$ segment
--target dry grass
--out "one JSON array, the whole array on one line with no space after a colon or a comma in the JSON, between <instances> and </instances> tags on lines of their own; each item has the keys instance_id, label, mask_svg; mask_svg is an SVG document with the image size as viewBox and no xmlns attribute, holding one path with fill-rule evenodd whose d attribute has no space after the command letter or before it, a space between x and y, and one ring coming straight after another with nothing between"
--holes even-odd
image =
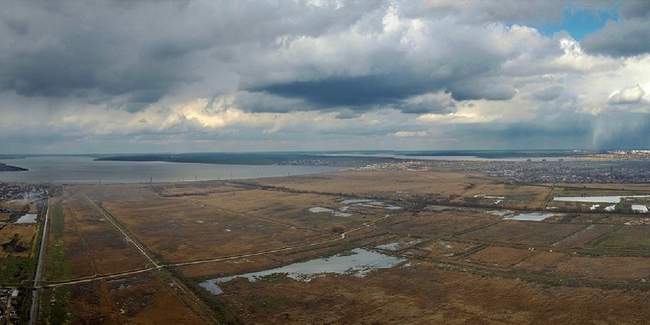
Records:
<instances>
[{"instance_id":1,"label":"dry grass","mask_svg":"<svg viewBox=\"0 0 650 325\"><path fill-rule=\"evenodd\" d=\"M642 257L587 257L573 256L569 259L561 262L556 266L556 272L565 275L587 278L597 278L611 280L639 280L643 278L650 279L650 259Z\"/></svg>"},{"instance_id":2,"label":"dry grass","mask_svg":"<svg viewBox=\"0 0 650 325\"><path fill-rule=\"evenodd\" d=\"M14 240L14 244L10 246L21 247L21 251L16 251L9 247L6 249L0 248L0 257L12 256L27 257L31 255L31 249L36 233L38 227L34 224L9 224L0 230L0 244L9 244Z\"/></svg>"},{"instance_id":3,"label":"dry grass","mask_svg":"<svg viewBox=\"0 0 650 325\"><path fill-rule=\"evenodd\" d=\"M630 290L607 290L587 288L545 287L527 283L520 280L495 277L484 277L463 273L442 271L422 263L406 268L396 268L375 272L363 279L343 276L318 278L307 283L286 279L252 282L237 280L221 285L225 292L219 300L224 301L247 323L287 324L324 323L376 324L407 323L422 324L534 324L553 323L557 324L612 323L644 323L650 313L647 308L649 292Z\"/></svg>"},{"instance_id":4,"label":"dry grass","mask_svg":"<svg viewBox=\"0 0 650 325\"><path fill-rule=\"evenodd\" d=\"M518 249L507 247L500 247L490 246L471 255L469 259L474 262L491 266L508 267L512 266L522 261L533 254L531 251L523 249Z\"/></svg>"},{"instance_id":5,"label":"dry grass","mask_svg":"<svg viewBox=\"0 0 650 325\"><path fill-rule=\"evenodd\" d=\"M537 245L548 246L563 239L586 226L582 225L568 224L557 224L538 222L527 222L507 221L463 235L462 237L483 242L510 243L528 245Z\"/></svg>"},{"instance_id":6,"label":"dry grass","mask_svg":"<svg viewBox=\"0 0 650 325\"><path fill-rule=\"evenodd\" d=\"M85 199L80 196L68 192L61 202L63 209L63 231L62 242L57 242L54 238L54 227L50 227L50 238L48 242L50 251L55 251L54 245L62 245L65 261L69 266L64 278L48 279L52 280L60 280L100 274L108 274L138 269L146 266L147 262L140 254L109 222L98 210ZM52 223L60 216L52 215Z\"/></svg>"},{"instance_id":7,"label":"dry grass","mask_svg":"<svg viewBox=\"0 0 650 325\"><path fill-rule=\"evenodd\" d=\"M71 314L72 323L83 324L94 324L98 323L115 324L203 324L209 321L202 318L181 298L182 294L175 287L171 286L153 273L148 273L126 278L108 281L102 281L70 287L70 295L68 304L66 308Z\"/></svg>"},{"instance_id":8,"label":"dry grass","mask_svg":"<svg viewBox=\"0 0 650 325\"><path fill-rule=\"evenodd\" d=\"M256 182L261 184L293 189L303 191L310 191L332 193L367 194L393 194L397 192L415 194L436 194L444 196L457 195L478 184L489 182L478 175L470 175L462 173L446 172L431 172L411 171L384 170L380 171L349 171L317 175L263 179Z\"/></svg>"}]
</instances>

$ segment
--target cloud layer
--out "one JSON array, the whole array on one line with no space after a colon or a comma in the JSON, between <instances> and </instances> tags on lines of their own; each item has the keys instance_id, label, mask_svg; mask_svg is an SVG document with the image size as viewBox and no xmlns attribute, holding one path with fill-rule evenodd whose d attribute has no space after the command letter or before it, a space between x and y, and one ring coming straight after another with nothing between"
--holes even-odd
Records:
<instances>
[{"instance_id":1,"label":"cloud layer","mask_svg":"<svg viewBox=\"0 0 650 325\"><path fill-rule=\"evenodd\" d=\"M646 1L600 2L518 1L349 1L339 0L271 1L105 1L92 2L64 1L10 1L0 15L0 152L91 152L414 148L519 148L648 146L650 99L650 8ZM568 11L580 9L595 13L616 7L617 19L577 41L570 30L547 34L541 26L562 22Z\"/></svg>"}]
</instances>

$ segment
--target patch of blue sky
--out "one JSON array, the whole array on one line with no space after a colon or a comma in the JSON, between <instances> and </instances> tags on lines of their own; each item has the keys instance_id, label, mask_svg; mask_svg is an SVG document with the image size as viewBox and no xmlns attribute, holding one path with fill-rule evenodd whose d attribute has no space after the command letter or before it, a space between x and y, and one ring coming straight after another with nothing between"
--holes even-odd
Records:
<instances>
[{"instance_id":1,"label":"patch of blue sky","mask_svg":"<svg viewBox=\"0 0 650 325\"><path fill-rule=\"evenodd\" d=\"M596 10L592 9L569 8L564 9L562 21L546 23L535 27L544 35L551 36L558 32L565 31L575 39L579 41L588 35L601 29L606 25L608 21L618 21L619 17L617 7Z\"/></svg>"}]
</instances>

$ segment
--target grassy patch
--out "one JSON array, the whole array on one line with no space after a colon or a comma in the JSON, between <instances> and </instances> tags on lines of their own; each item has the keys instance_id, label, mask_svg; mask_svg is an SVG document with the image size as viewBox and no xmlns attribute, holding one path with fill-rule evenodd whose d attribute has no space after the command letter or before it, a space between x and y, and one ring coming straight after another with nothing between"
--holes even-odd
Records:
<instances>
[{"instance_id":1,"label":"grassy patch","mask_svg":"<svg viewBox=\"0 0 650 325\"><path fill-rule=\"evenodd\" d=\"M22 281L27 281L31 280L34 270L34 261L32 258L12 256L7 256L7 257L0 259L0 283L3 285L20 285Z\"/></svg>"},{"instance_id":2,"label":"grassy patch","mask_svg":"<svg viewBox=\"0 0 650 325\"><path fill-rule=\"evenodd\" d=\"M644 239L636 238L630 238L620 234L616 235L612 235L602 242L598 243L597 247L604 248L615 248L638 249L646 249L650 248L650 238L642 238Z\"/></svg>"},{"instance_id":3,"label":"grassy patch","mask_svg":"<svg viewBox=\"0 0 650 325\"><path fill-rule=\"evenodd\" d=\"M650 230L648 227L640 226L636 227L625 227L617 231L612 233L594 245L598 248L611 248L634 249L650 249Z\"/></svg>"},{"instance_id":4,"label":"grassy patch","mask_svg":"<svg viewBox=\"0 0 650 325\"><path fill-rule=\"evenodd\" d=\"M53 298L51 302L50 311L48 317L48 324L67 324L69 319L66 306L70 298L70 292L68 288L64 287L54 288Z\"/></svg>"},{"instance_id":5,"label":"grassy patch","mask_svg":"<svg viewBox=\"0 0 650 325\"><path fill-rule=\"evenodd\" d=\"M277 309L290 303L290 301L286 298L278 296L258 295L254 294L247 297L247 301L252 307L258 310L267 311L277 310Z\"/></svg>"},{"instance_id":6,"label":"grassy patch","mask_svg":"<svg viewBox=\"0 0 650 325\"><path fill-rule=\"evenodd\" d=\"M286 280L287 278L288 273L272 273L259 278L260 281L270 282L274 282Z\"/></svg>"},{"instance_id":7,"label":"grassy patch","mask_svg":"<svg viewBox=\"0 0 650 325\"><path fill-rule=\"evenodd\" d=\"M52 207L52 214L50 220L50 227L51 227L49 240L50 244L48 248L47 257L47 278L50 280L63 280L69 271L69 267L66 262L64 251L64 242L63 238L64 230L64 213L62 208L59 204Z\"/></svg>"},{"instance_id":8,"label":"grassy patch","mask_svg":"<svg viewBox=\"0 0 650 325\"><path fill-rule=\"evenodd\" d=\"M57 280L64 279L69 273L69 266L65 260L63 235L65 226L64 211L60 205L55 205L51 207L52 211L50 218L50 231L49 244L47 255L47 265L46 272L48 280ZM44 318L47 319L49 324L62 324L69 323L69 319L67 307L71 294L68 288L64 287L59 287L53 289L48 300L43 300L43 310Z\"/></svg>"}]
</instances>

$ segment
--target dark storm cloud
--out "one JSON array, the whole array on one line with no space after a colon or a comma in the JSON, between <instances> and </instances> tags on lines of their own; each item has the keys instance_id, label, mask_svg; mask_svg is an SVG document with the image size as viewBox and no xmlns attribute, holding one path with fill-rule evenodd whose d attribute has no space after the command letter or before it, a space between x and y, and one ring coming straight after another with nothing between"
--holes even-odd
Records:
<instances>
[{"instance_id":1,"label":"dark storm cloud","mask_svg":"<svg viewBox=\"0 0 650 325\"><path fill-rule=\"evenodd\" d=\"M650 53L650 24L648 21L650 18L650 1L644 0L630 0L621 2L619 11L620 19L617 21L609 21L603 29L589 36L584 40L583 44L586 50L593 52L615 56L633 56L646 53Z\"/></svg>"},{"instance_id":2,"label":"dark storm cloud","mask_svg":"<svg viewBox=\"0 0 650 325\"><path fill-rule=\"evenodd\" d=\"M516 90L513 85L509 84L507 80L474 79L470 79L452 83L447 89L451 92L453 98L458 101L479 99L496 100L507 100L512 98L516 95Z\"/></svg>"},{"instance_id":3,"label":"dark storm cloud","mask_svg":"<svg viewBox=\"0 0 650 325\"><path fill-rule=\"evenodd\" d=\"M187 98L209 97L244 91L269 95L271 102L247 99L239 99L240 108L252 112L286 112L300 110L352 110L363 111L388 106L400 108L406 113L450 111L406 104L408 98L432 92L448 91L455 100L489 99L504 100L512 98L516 92L510 80L496 79L501 65L516 49L495 49L493 45L506 30L491 30L473 21L456 21L468 7L485 21L524 19L520 4L508 0L497 6L493 4L474 5L468 2L433 5L427 1L402 3L399 14L418 19L425 28L417 49L403 43L404 38L415 31L404 25L396 32L386 32L384 26L390 3L379 1L342 1L312 5L306 1L104 1L89 3L71 1L51 2L14 2L0 16L0 35L4 41L0 48L0 90L9 90L26 97L82 97L93 103L105 101L132 112L140 110L168 95L185 91ZM302 39L316 40L314 51L320 46L342 49L341 57L327 57L310 61L309 50L291 52ZM559 6L535 2L532 6L548 17L554 16ZM288 51L291 61L272 61L283 51ZM368 64L368 70L361 73L350 72L359 64ZM354 43L357 38L369 42L366 46ZM489 38L482 34L496 34Z\"/></svg>"},{"instance_id":4,"label":"dark storm cloud","mask_svg":"<svg viewBox=\"0 0 650 325\"><path fill-rule=\"evenodd\" d=\"M625 20L618 22L610 22L600 31L586 38L583 42L585 49L591 52L605 54L615 56L632 56L646 53L650 53L650 24L646 18L636 18L635 19Z\"/></svg>"},{"instance_id":5,"label":"dark storm cloud","mask_svg":"<svg viewBox=\"0 0 650 325\"><path fill-rule=\"evenodd\" d=\"M567 114L544 117L538 120L515 123L496 122L492 123L478 123L455 125L450 125L447 131L450 135L464 142L480 146L494 147L525 148L533 143L535 147L545 148L590 147L594 131L594 117L588 114L576 113L567 113Z\"/></svg>"},{"instance_id":6,"label":"dark storm cloud","mask_svg":"<svg viewBox=\"0 0 650 325\"><path fill-rule=\"evenodd\" d=\"M435 0L426 1L411 1L407 2L405 12L410 15L417 16L424 15L436 17L443 16L461 17L479 22L505 21L511 23L539 23L551 21L559 21L562 17L562 12L567 4L562 1L534 0L523 1L517 0L483 1L461 0ZM582 5L581 1L574 1L574 5Z\"/></svg>"},{"instance_id":7,"label":"dark storm cloud","mask_svg":"<svg viewBox=\"0 0 650 325\"><path fill-rule=\"evenodd\" d=\"M620 16L624 18L642 18L650 16L650 1L644 0L627 0L620 3Z\"/></svg>"},{"instance_id":8,"label":"dark storm cloud","mask_svg":"<svg viewBox=\"0 0 650 325\"><path fill-rule=\"evenodd\" d=\"M140 104L154 103L180 87L193 83L200 83L198 96L208 96L212 93L236 90L237 80L234 60L241 60L248 56L238 52L246 44L268 47L278 36L316 35L346 27L366 11L379 5L362 1L345 2L345 10L339 10L331 4L317 7L298 2L218 1L100 1L91 3L72 1L49 2L45 1L10 1L0 13L0 90L14 91L22 96L67 97L82 97L94 102L121 97L125 106L136 107Z\"/></svg>"},{"instance_id":9,"label":"dark storm cloud","mask_svg":"<svg viewBox=\"0 0 650 325\"><path fill-rule=\"evenodd\" d=\"M186 151L193 142L206 150L217 149L225 138L239 150L239 141L249 141L250 148L263 149L276 140L296 145L307 139L335 146L343 142L356 146L372 146L384 140L427 146L446 136L452 145L576 145L608 143L609 136L623 142L624 132L637 132L630 138L644 144L641 134L647 132L645 114L626 120L630 126L591 121L607 110L615 111L608 120L632 110L647 111L647 43L648 1L620 1L620 19L579 43L561 31L550 36L532 27L561 22L567 5L572 9L612 7L612 1L560 1L382 0L378 1L276 0L90 1L30 1L8 0L0 12L0 112L0 150L20 148L21 141L36 149L39 142L54 152L57 146L70 149L88 139L85 149L104 143L117 150L122 146L149 150L149 143L165 149L169 142ZM632 60L591 54L640 55Z\"/></svg>"},{"instance_id":10,"label":"dark storm cloud","mask_svg":"<svg viewBox=\"0 0 650 325\"><path fill-rule=\"evenodd\" d=\"M456 49L459 55L441 58L439 64L435 62L425 65L417 60L410 62L406 58L387 64L377 64L373 69L382 72L357 76L336 76L306 80L272 83L247 89L251 92L260 92L282 97L303 100L319 109L345 107L363 111L376 107L387 106L402 108L405 113L416 113L424 109L409 109L406 100L412 97L438 91L449 92L455 100L471 100L475 99L502 100L511 99L516 93L511 80L493 77L502 59L487 51L479 49L474 52L467 52L463 47ZM369 54L371 60L378 56L385 56L381 54ZM402 53L395 53L397 59L405 55ZM426 112L436 112L432 108ZM395 52L392 48L387 52Z\"/></svg>"},{"instance_id":11,"label":"dark storm cloud","mask_svg":"<svg viewBox=\"0 0 650 325\"><path fill-rule=\"evenodd\" d=\"M95 100L108 96L126 95L132 102L155 102L176 83L188 80L188 76L184 75L182 62L169 61L170 57L161 58L151 54L149 48L155 50L159 44L155 39L159 31L152 30L150 35L138 33L143 28L139 24L146 23L147 15L138 16L136 12L125 12L124 8L109 2L97 3L98 7L72 2L31 2L13 2L0 17L11 28L0 29L4 45L0 45L4 55L0 56L0 88L13 91L23 96L65 97L69 96L84 97ZM173 53L178 58L184 53Z\"/></svg>"},{"instance_id":12,"label":"dark storm cloud","mask_svg":"<svg viewBox=\"0 0 650 325\"><path fill-rule=\"evenodd\" d=\"M650 114L644 113L609 113L602 116L596 120L594 128L594 143L600 148L606 149L619 148L646 148L650 147L650 137L647 136L650 134Z\"/></svg>"},{"instance_id":13,"label":"dark storm cloud","mask_svg":"<svg viewBox=\"0 0 650 325\"><path fill-rule=\"evenodd\" d=\"M480 123L472 124L450 125L446 131L450 135L464 142L487 146L500 146L512 148L525 148L534 143L536 147L545 148L573 148L607 149L626 148L630 149L650 147L650 117L649 113L617 112L605 113L599 116L583 113L567 113L540 118L534 121L515 123L502 123L498 122L487 124Z\"/></svg>"},{"instance_id":14,"label":"dark storm cloud","mask_svg":"<svg viewBox=\"0 0 650 325\"><path fill-rule=\"evenodd\" d=\"M358 77L336 78L308 81L301 81L271 85L251 90L266 92L283 97L304 99L309 102L321 107L344 106L366 107L370 105L391 104L411 96L431 90L429 84L418 79L411 79L390 75L372 75Z\"/></svg>"}]
</instances>

